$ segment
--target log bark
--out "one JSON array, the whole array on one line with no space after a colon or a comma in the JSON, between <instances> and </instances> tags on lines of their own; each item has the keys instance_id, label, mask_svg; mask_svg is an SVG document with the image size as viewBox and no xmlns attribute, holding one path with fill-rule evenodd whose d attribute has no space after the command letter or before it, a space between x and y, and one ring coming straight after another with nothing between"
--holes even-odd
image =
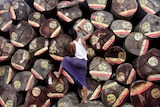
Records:
<instances>
[{"instance_id":1,"label":"log bark","mask_svg":"<svg viewBox=\"0 0 160 107\"><path fill-rule=\"evenodd\" d=\"M130 21L121 19L116 19L118 20L114 20L111 24L110 28L118 38L124 38L128 36L131 32L133 27L132 23Z\"/></svg>"},{"instance_id":2,"label":"log bark","mask_svg":"<svg viewBox=\"0 0 160 107\"><path fill-rule=\"evenodd\" d=\"M138 8L138 4L136 0L128 0L130 1L126 0L112 0L111 8L111 12L113 13L115 17L119 18L128 19L132 18L135 13L136 12Z\"/></svg>"},{"instance_id":3,"label":"log bark","mask_svg":"<svg viewBox=\"0 0 160 107\"><path fill-rule=\"evenodd\" d=\"M30 42L29 47L29 52L35 56L38 56L43 54L48 50L49 44L49 40L43 37L37 37L35 38Z\"/></svg>"},{"instance_id":4,"label":"log bark","mask_svg":"<svg viewBox=\"0 0 160 107\"><path fill-rule=\"evenodd\" d=\"M97 12L93 12L91 15L90 19L93 25L97 28L105 29L109 27L111 23L114 19L112 14L110 12L104 11L95 11Z\"/></svg>"},{"instance_id":5,"label":"log bark","mask_svg":"<svg viewBox=\"0 0 160 107\"><path fill-rule=\"evenodd\" d=\"M144 54L148 51L149 46L149 42L150 43L148 38L140 32L131 32L125 39L124 43L124 47L126 50L127 51L134 55L139 56L143 55Z\"/></svg>"},{"instance_id":6,"label":"log bark","mask_svg":"<svg viewBox=\"0 0 160 107\"><path fill-rule=\"evenodd\" d=\"M24 49L18 49L13 55L11 58L11 64L15 69L23 71L21 70L23 70L27 69L29 66L29 61L31 57L29 51L28 51Z\"/></svg>"},{"instance_id":7,"label":"log bark","mask_svg":"<svg viewBox=\"0 0 160 107\"><path fill-rule=\"evenodd\" d=\"M124 63L122 64L121 64L117 67L116 72L116 80L121 83L125 85L131 84L135 81L136 77L136 72L132 65L129 63Z\"/></svg>"},{"instance_id":8,"label":"log bark","mask_svg":"<svg viewBox=\"0 0 160 107\"><path fill-rule=\"evenodd\" d=\"M15 75L12 81L12 84L14 88L17 92L23 91L27 91L35 86L37 83L36 79L33 74L29 71L21 71L23 72L19 72L16 74Z\"/></svg>"},{"instance_id":9,"label":"log bark","mask_svg":"<svg viewBox=\"0 0 160 107\"><path fill-rule=\"evenodd\" d=\"M33 39L35 35L35 31L34 30L31 26L32 25L27 24L29 23L25 21L21 21L16 25L12 25L9 34L10 32L10 40L12 44L16 47L24 47L29 44L29 42Z\"/></svg>"},{"instance_id":10,"label":"log bark","mask_svg":"<svg viewBox=\"0 0 160 107\"><path fill-rule=\"evenodd\" d=\"M61 25L60 24L56 19L50 18L51 19L47 19L41 26L39 30L40 33L43 37L48 38L55 38L61 31Z\"/></svg>"},{"instance_id":11,"label":"log bark","mask_svg":"<svg viewBox=\"0 0 160 107\"><path fill-rule=\"evenodd\" d=\"M124 62L125 62L126 58L126 53L124 49L119 46L113 46L107 50L106 51L104 55L105 59L109 64L114 65L120 64Z\"/></svg>"},{"instance_id":12,"label":"log bark","mask_svg":"<svg viewBox=\"0 0 160 107\"><path fill-rule=\"evenodd\" d=\"M106 62L104 58L96 56L97 57L94 57L91 61L89 65L89 73L93 79L97 80L98 81L104 81L109 80L112 74L112 69L111 65Z\"/></svg>"},{"instance_id":13,"label":"log bark","mask_svg":"<svg viewBox=\"0 0 160 107\"><path fill-rule=\"evenodd\" d=\"M158 105L160 99L160 95L159 91L160 87L157 85L151 82L142 80L138 80L136 81L131 85L130 90L131 91L130 94L131 102L137 107L149 107L153 106L153 107Z\"/></svg>"}]
</instances>

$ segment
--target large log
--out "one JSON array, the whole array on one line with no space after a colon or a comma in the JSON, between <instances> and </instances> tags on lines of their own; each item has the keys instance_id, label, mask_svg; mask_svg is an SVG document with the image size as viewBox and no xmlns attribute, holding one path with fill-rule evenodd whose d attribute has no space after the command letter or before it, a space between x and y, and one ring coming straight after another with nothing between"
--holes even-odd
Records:
<instances>
[{"instance_id":1,"label":"large log","mask_svg":"<svg viewBox=\"0 0 160 107\"><path fill-rule=\"evenodd\" d=\"M27 107L36 107L34 106L43 107L50 107L50 104L51 102L47 95L47 88L43 86L36 86L34 87L28 91L26 96L24 106Z\"/></svg>"},{"instance_id":2,"label":"large log","mask_svg":"<svg viewBox=\"0 0 160 107\"><path fill-rule=\"evenodd\" d=\"M102 87L100 83L95 80L91 78L87 78L86 83L87 81L87 96L88 100L91 100L89 101L94 100L100 98L100 94L101 90ZM84 93L81 87L79 87L78 90L79 95L82 99L84 94Z\"/></svg>"},{"instance_id":3,"label":"large log","mask_svg":"<svg viewBox=\"0 0 160 107\"><path fill-rule=\"evenodd\" d=\"M142 33L146 36L150 38L156 38L160 37L160 17L156 15L147 14L137 25L135 28L135 31L138 31Z\"/></svg>"},{"instance_id":4,"label":"large log","mask_svg":"<svg viewBox=\"0 0 160 107\"><path fill-rule=\"evenodd\" d=\"M53 38L57 36L61 31L61 25L60 24L56 19L50 18L51 19L47 19L41 26L39 30L40 34L46 38Z\"/></svg>"},{"instance_id":5,"label":"large log","mask_svg":"<svg viewBox=\"0 0 160 107\"><path fill-rule=\"evenodd\" d=\"M50 61L52 60L44 59L37 59L34 63L32 69L31 67L31 71L36 78L40 80L42 80L46 79L47 75L51 72L52 72L53 68L54 70L54 64Z\"/></svg>"},{"instance_id":6,"label":"large log","mask_svg":"<svg viewBox=\"0 0 160 107\"><path fill-rule=\"evenodd\" d=\"M112 0L111 9L111 11L117 18L130 19L134 14L136 12L138 8L138 4L136 0Z\"/></svg>"},{"instance_id":7,"label":"large log","mask_svg":"<svg viewBox=\"0 0 160 107\"><path fill-rule=\"evenodd\" d=\"M28 51L24 49L18 49L13 55L11 59L11 64L15 69L19 70L23 70L28 69L30 65L29 62L31 58L29 51Z\"/></svg>"},{"instance_id":8,"label":"large log","mask_svg":"<svg viewBox=\"0 0 160 107\"><path fill-rule=\"evenodd\" d=\"M35 86L37 83L36 79L33 74L29 71L21 71L23 72L19 72L16 74L15 75L12 81L12 84L14 88L17 92L23 91L27 91Z\"/></svg>"},{"instance_id":9,"label":"large log","mask_svg":"<svg viewBox=\"0 0 160 107\"><path fill-rule=\"evenodd\" d=\"M15 73L11 67L10 65L3 65L5 66L0 66L0 86L2 86L2 87L8 84L10 84L10 83L12 80L15 74Z\"/></svg>"},{"instance_id":10,"label":"large log","mask_svg":"<svg viewBox=\"0 0 160 107\"><path fill-rule=\"evenodd\" d=\"M35 56L38 56L44 53L48 50L49 44L49 40L43 37L37 37L35 38L30 42L29 47L29 52Z\"/></svg>"},{"instance_id":11,"label":"large log","mask_svg":"<svg viewBox=\"0 0 160 107\"><path fill-rule=\"evenodd\" d=\"M131 22L127 20L121 19L116 19L118 20L114 20L111 24L110 28L114 33L117 37L121 38L125 38L126 37L131 33L133 26Z\"/></svg>"},{"instance_id":12,"label":"large log","mask_svg":"<svg viewBox=\"0 0 160 107\"><path fill-rule=\"evenodd\" d=\"M72 1L62 1L57 4L57 14L60 19L66 22L71 22L82 17L82 12L79 7L79 2L74 0Z\"/></svg>"},{"instance_id":13,"label":"large log","mask_svg":"<svg viewBox=\"0 0 160 107\"><path fill-rule=\"evenodd\" d=\"M26 20L29 15L30 14L32 10L24 0L15 0L11 2L13 3L12 4L10 8L10 13L13 20Z\"/></svg>"},{"instance_id":14,"label":"large log","mask_svg":"<svg viewBox=\"0 0 160 107\"><path fill-rule=\"evenodd\" d=\"M12 86L13 85L5 85L7 86L0 87L0 106L3 107L17 107L17 98L16 93L17 93Z\"/></svg>"},{"instance_id":15,"label":"large log","mask_svg":"<svg viewBox=\"0 0 160 107\"><path fill-rule=\"evenodd\" d=\"M4 12L6 13L0 14L0 29L2 32L6 32L9 31L10 28L13 21L12 20L9 12Z\"/></svg>"},{"instance_id":16,"label":"large log","mask_svg":"<svg viewBox=\"0 0 160 107\"><path fill-rule=\"evenodd\" d=\"M0 37L0 62L9 60L13 54L15 50L15 48L8 40L1 36Z\"/></svg>"},{"instance_id":17,"label":"large log","mask_svg":"<svg viewBox=\"0 0 160 107\"><path fill-rule=\"evenodd\" d=\"M35 35L35 31L34 30L31 26L32 25L29 25L27 21L21 21L16 25L12 25L10 31L9 30L10 34L10 40L13 45L17 47L26 47L24 46L28 45L28 43L32 40Z\"/></svg>"},{"instance_id":18,"label":"large log","mask_svg":"<svg viewBox=\"0 0 160 107\"><path fill-rule=\"evenodd\" d=\"M138 1L140 6L146 13L151 14L156 14L160 9L159 5L160 7L160 1L158 0L140 0Z\"/></svg>"},{"instance_id":19,"label":"large log","mask_svg":"<svg viewBox=\"0 0 160 107\"><path fill-rule=\"evenodd\" d=\"M96 28L100 28L104 29L108 28L113 20L114 19L112 14L110 12L104 11L95 11L97 12L93 12L91 15L90 19L92 23Z\"/></svg>"},{"instance_id":20,"label":"large log","mask_svg":"<svg viewBox=\"0 0 160 107\"><path fill-rule=\"evenodd\" d=\"M148 51L149 45L149 39L144 35L140 32L132 32L125 38L124 45L125 50L134 55L139 56L143 55L144 54Z\"/></svg>"},{"instance_id":21,"label":"large log","mask_svg":"<svg viewBox=\"0 0 160 107\"><path fill-rule=\"evenodd\" d=\"M106 50L114 44L115 40L115 36L113 32L111 30L107 29L96 29L92 34L89 40L92 47L97 51L102 51Z\"/></svg>"},{"instance_id":22,"label":"large log","mask_svg":"<svg viewBox=\"0 0 160 107\"><path fill-rule=\"evenodd\" d=\"M138 58L135 64L136 64L136 70L139 76L144 79L148 81L160 81L160 65L159 67L160 63L159 64L160 56L160 50L155 48L151 48L153 49L150 49L147 53L143 55Z\"/></svg>"},{"instance_id":23,"label":"large log","mask_svg":"<svg viewBox=\"0 0 160 107\"><path fill-rule=\"evenodd\" d=\"M112 69L111 65L106 62L104 58L97 56L95 56L91 61L89 65L89 73L93 79L97 80L98 81L105 81L110 79L112 74Z\"/></svg>"},{"instance_id":24,"label":"large log","mask_svg":"<svg viewBox=\"0 0 160 107\"><path fill-rule=\"evenodd\" d=\"M129 89L124 87L124 86L121 85L116 82L117 81L111 80L107 80L109 81L106 81L103 85L101 93L102 102L104 103L106 107L115 107L119 106L125 102L129 96Z\"/></svg>"},{"instance_id":25,"label":"large log","mask_svg":"<svg viewBox=\"0 0 160 107\"><path fill-rule=\"evenodd\" d=\"M51 57L55 60L61 61L64 56L70 56L69 44L72 40L70 36L66 34L61 34L59 35L55 38L51 40L49 48L49 53Z\"/></svg>"},{"instance_id":26,"label":"large log","mask_svg":"<svg viewBox=\"0 0 160 107\"><path fill-rule=\"evenodd\" d=\"M158 105L160 100L160 89L159 85L154 84L154 83L142 80L138 80L134 82L130 87L130 97L131 101L135 106L136 107L154 107Z\"/></svg>"}]
</instances>

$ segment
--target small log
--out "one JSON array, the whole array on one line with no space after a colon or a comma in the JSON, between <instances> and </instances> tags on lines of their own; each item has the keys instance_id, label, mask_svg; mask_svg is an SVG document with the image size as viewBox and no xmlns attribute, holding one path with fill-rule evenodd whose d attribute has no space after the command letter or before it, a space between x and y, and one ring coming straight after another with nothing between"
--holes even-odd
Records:
<instances>
[{"instance_id":1,"label":"small log","mask_svg":"<svg viewBox=\"0 0 160 107\"><path fill-rule=\"evenodd\" d=\"M105 60L110 64L113 65L121 64L121 63L125 62L126 58L126 53L124 49L119 46L113 46L111 47L107 50L106 51L104 55Z\"/></svg>"},{"instance_id":2,"label":"small log","mask_svg":"<svg viewBox=\"0 0 160 107\"><path fill-rule=\"evenodd\" d=\"M110 28L118 38L125 38L126 37L131 33L133 26L131 22L123 19L116 19L118 20L114 20L111 24Z\"/></svg>"},{"instance_id":3,"label":"small log","mask_svg":"<svg viewBox=\"0 0 160 107\"><path fill-rule=\"evenodd\" d=\"M137 67L136 65L136 70L139 76L148 81L160 81L160 58L159 60L160 56L160 50L155 48L150 49L146 54L145 54L139 57L136 63Z\"/></svg>"},{"instance_id":4,"label":"small log","mask_svg":"<svg viewBox=\"0 0 160 107\"><path fill-rule=\"evenodd\" d=\"M88 32L93 33L94 31L94 27L91 22L91 21L85 18L81 19L80 19L75 22L73 26L73 27L77 32L78 37L80 37L80 38L86 35L86 32L85 32L78 27L80 27L87 31Z\"/></svg>"},{"instance_id":5,"label":"small log","mask_svg":"<svg viewBox=\"0 0 160 107\"><path fill-rule=\"evenodd\" d=\"M28 45L28 43L32 40L35 35L35 31L34 30L31 26L32 25L27 24L29 23L25 21L22 21L20 22L16 25L12 25L10 31L10 40L13 45L17 47L23 47L27 45Z\"/></svg>"},{"instance_id":6,"label":"small log","mask_svg":"<svg viewBox=\"0 0 160 107\"><path fill-rule=\"evenodd\" d=\"M57 107L79 107L79 101L77 96L76 93L72 92L67 93L64 97L63 97L59 99L57 103Z\"/></svg>"},{"instance_id":7,"label":"small log","mask_svg":"<svg viewBox=\"0 0 160 107\"><path fill-rule=\"evenodd\" d=\"M2 32L6 32L9 31L10 28L12 23L12 18L11 20L10 13L8 12L4 12L6 13L0 14L0 29Z\"/></svg>"},{"instance_id":8,"label":"small log","mask_svg":"<svg viewBox=\"0 0 160 107\"><path fill-rule=\"evenodd\" d=\"M96 29L92 34L89 40L90 43L94 50L95 49L96 51L100 51L107 50L112 44L113 46L113 44L115 41L115 36L113 32L111 30L107 29Z\"/></svg>"},{"instance_id":9,"label":"small log","mask_svg":"<svg viewBox=\"0 0 160 107\"><path fill-rule=\"evenodd\" d=\"M20 70L24 70L28 68L29 66L29 61L31 58L29 51L22 49L18 49L13 55L11 58L11 64L15 69Z\"/></svg>"},{"instance_id":10,"label":"small log","mask_svg":"<svg viewBox=\"0 0 160 107\"><path fill-rule=\"evenodd\" d=\"M160 9L159 5L160 7L160 1L158 0L153 0L155 1L149 0L139 0L139 4L142 9L147 13L150 14L156 14Z\"/></svg>"},{"instance_id":11,"label":"small log","mask_svg":"<svg viewBox=\"0 0 160 107\"><path fill-rule=\"evenodd\" d=\"M68 92L69 86L68 81L64 78L66 77L62 76L59 78L58 78L52 73L50 74L48 74L47 79L47 96L50 98L54 99L55 98L59 98L64 97L64 95Z\"/></svg>"},{"instance_id":12,"label":"small log","mask_svg":"<svg viewBox=\"0 0 160 107\"><path fill-rule=\"evenodd\" d=\"M60 19L66 22L71 22L82 17L82 12L79 7L79 2L74 0L72 1L62 1L57 4L57 14Z\"/></svg>"},{"instance_id":13,"label":"small log","mask_svg":"<svg viewBox=\"0 0 160 107\"><path fill-rule=\"evenodd\" d=\"M50 18L51 19L47 19L41 26L39 30L40 34L46 38L54 38L55 37L60 33L61 29L61 25L60 24L56 19Z\"/></svg>"},{"instance_id":14,"label":"small log","mask_svg":"<svg viewBox=\"0 0 160 107\"><path fill-rule=\"evenodd\" d=\"M97 82L97 81L93 79L88 77L86 81L87 83L87 90L88 88L87 93L87 97L90 101L93 100L98 99L100 96L101 88L102 88L101 84ZM84 94L84 93L81 87L79 87L78 90L79 95L82 99Z\"/></svg>"},{"instance_id":15,"label":"small log","mask_svg":"<svg viewBox=\"0 0 160 107\"><path fill-rule=\"evenodd\" d=\"M9 60L13 54L15 50L15 48L8 40L1 36L0 37L0 62Z\"/></svg>"},{"instance_id":16,"label":"small log","mask_svg":"<svg viewBox=\"0 0 160 107\"><path fill-rule=\"evenodd\" d=\"M2 14L6 12L9 12L10 7L13 0L3 0L2 2L1 0L0 7L0 14Z\"/></svg>"},{"instance_id":17,"label":"small log","mask_svg":"<svg viewBox=\"0 0 160 107\"><path fill-rule=\"evenodd\" d=\"M149 39L144 35L140 32L131 32L125 39L124 44L124 48L130 53L137 56L140 56L144 54L148 51L149 45Z\"/></svg>"},{"instance_id":18,"label":"small log","mask_svg":"<svg viewBox=\"0 0 160 107\"><path fill-rule=\"evenodd\" d=\"M36 78L40 80L44 80L51 71L53 70L54 66L54 65L50 60L46 59L37 59L34 63L32 68L31 71Z\"/></svg>"},{"instance_id":19,"label":"small log","mask_svg":"<svg viewBox=\"0 0 160 107\"><path fill-rule=\"evenodd\" d=\"M136 12L138 8L138 4L136 0L128 0L130 1L126 0L112 0L111 7L111 13L113 13L115 17L116 16L118 18L128 19L132 18L135 13Z\"/></svg>"},{"instance_id":20,"label":"small log","mask_svg":"<svg viewBox=\"0 0 160 107\"><path fill-rule=\"evenodd\" d=\"M119 106L127 100L129 95L129 90L123 86L117 83L117 82L113 80L110 80L106 81L103 85L101 93L102 102L104 103L106 107L115 107Z\"/></svg>"},{"instance_id":21,"label":"small log","mask_svg":"<svg viewBox=\"0 0 160 107\"><path fill-rule=\"evenodd\" d=\"M111 65L110 65L106 62L104 58L97 56L95 56L91 61L89 65L89 73L93 79L97 80L98 81L104 81L109 80L112 74L112 69Z\"/></svg>"},{"instance_id":22,"label":"small log","mask_svg":"<svg viewBox=\"0 0 160 107\"><path fill-rule=\"evenodd\" d=\"M48 50L49 44L49 43L48 39L47 39L43 37L37 37L35 38L30 42L29 47L29 52L35 56L38 56L44 53Z\"/></svg>"},{"instance_id":23,"label":"small log","mask_svg":"<svg viewBox=\"0 0 160 107\"><path fill-rule=\"evenodd\" d=\"M37 86L33 88L28 91L27 90L27 94L25 100L25 105L24 103L25 107L36 107L34 106L39 107L50 107L50 104L51 102L47 95L47 88L43 86Z\"/></svg>"},{"instance_id":24,"label":"small log","mask_svg":"<svg viewBox=\"0 0 160 107\"><path fill-rule=\"evenodd\" d=\"M69 44L72 40L71 37L65 34L61 34L59 35L55 38L51 40L49 48L49 53L51 57L55 60L61 61L64 56L70 56Z\"/></svg>"},{"instance_id":25,"label":"small log","mask_svg":"<svg viewBox=\"0 0 160 107\"><path fill-rule=\"evenodd\" d=\"M160 37L160 17L155 15L147 14L137 25L135 28L135 31L138 31L142 33L146 36L150 38L156 38Z\"/></svg>"},{"instance_id":26,"label":"small log","mask_svg":"<svg viewBox=\"0 0 160 107\"><path fill-rule=\"evenodd\" d=\"M114 19L112 14L110 12L104 11L95 11L97 12L93 12L91 15L90 19L92 23L96 28L100 28L104 29L108 28L113 20Z\"/></svg>"},{"instance_id":27,"label":"small log","mask_svg":"<svg viewBox=\"0 0 160 107\"><path fill-rule=\"evenodd\" d=\"M29 15L28 19L28 23L32 26L36 28L39 28L47 19L44 15L39 12L33 12Z\"/></svg>"},{"instance_id":28,"label":"small log","mask_svg":"<svg viewBox=\"0 0 160 107\"><path fill-rule=\"evenodd\" d=\"M21 71L23 72L19 72L16 74L15 75L12 81L12 84L16 91L18 92L23 91L27 91L35 86L37 82L36 79L33 74L29 71Z\"/></svg>"},{"instance_id":29,"label":"small log","mask_svg":"<svg viewBox=\"0 0 160 107\"><path fill-rule=\"evenodd\" d=\"M135 106L136 107L154 107L158 105L160 100L160 89L159 85L157 85L151 82L142 80L138 80L134 82L130 87L130 97L131 101Z\"/></svg>"},{"instance_id":30,"label":"small log","mask_svg":"<svg viewBox=\"0 0 160 107\"><path fill-rule=\"evenodd\" d=\"M136 72L132 65L129 63L124 63L122 64L121 64L117 67L116 72L116 80L121 83L125 85L131 84L135 81L136 77Z\"/></svg>"},{"instance_id":31,"label":"small log","mask_svg":"<svg viewBox=\"0 0 160 107\"><path fill-rule=\"evenodd\" d=\"M90 9L95 11L100 10L104 10L106 7L108 0L87 0L88 5Z\"/></svg>"},{"instance_id":32,"label":"small log","mask_svg":"<svg viewBox=\"0 0 160 107\"><path fill-rule=\"evenodd\" d=\"M13 78L13 77L15 74L11 67L8 65L3 65L5 66L0 66L0 78L1 82L0 80L0 86L2 86L2 87L10 83Z\"/></svg>"},{"instance_id":33,"label":"small log","mask_svg":"<svg viewBox=\"0 0 160 107\"><path fill-rule=\"evenodd\" d=\"M12 3L11 7L10 8L10 13L13 20L26 20L31 12L32 10L28 4L23 0L14 0Z\"/></svg>"},{"instance_id":34,"label":"small log","mask_svg":"<svg viewBox=\"0 0 160 107\"><path fill-rule=\"evenodd\" d=\"M17 99L18 99L16 95L17 94L13 87L11 85L7 85L3 87L0 87L0 106L3 107L17 107Z\"/></svg>"},{"instance_id":35,"label":"small log","mask_svg":"<svg viewBox=\"0 0 160 107\"><path fill-rule=\"evenodd\" d=\"M34 0L33 5L36 9L37 10L41 12L50 11L52 10L57 6L58 0L44 0L46 1L42 0Z\"/></svg>"},{"instance_id":36,"label":"small log","mask_svg":"<svg viewBox=\"0 0 160 107\"><path fill-rule=\"evenodd\" d=\"M88 101L88 103L84 103L82 101L78 107L107 107L99 100L94 100L92 101Z\"/></svg>"}]
</instances>

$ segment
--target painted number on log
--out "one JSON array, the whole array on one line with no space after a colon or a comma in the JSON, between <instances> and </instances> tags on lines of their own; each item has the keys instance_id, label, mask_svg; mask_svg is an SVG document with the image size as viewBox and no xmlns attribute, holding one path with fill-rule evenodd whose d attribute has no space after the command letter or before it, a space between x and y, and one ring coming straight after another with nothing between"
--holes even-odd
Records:
<instances>
[{"instance_id":1,"label":"painted number on log","mask_svg":"<svg viewBox=\"0 0 160 107\"><path fill-rule=\"evenodd\" d=\"M98 3L101 4L105 4L106 2L106 0L98 0Z\"/></svg>"}]
</instances>

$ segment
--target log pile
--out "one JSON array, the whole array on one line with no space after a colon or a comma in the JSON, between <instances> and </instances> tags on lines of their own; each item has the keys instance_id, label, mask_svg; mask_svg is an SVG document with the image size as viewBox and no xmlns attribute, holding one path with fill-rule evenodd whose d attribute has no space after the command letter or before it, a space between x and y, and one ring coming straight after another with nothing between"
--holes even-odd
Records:
<instances>
[{"instance_id":1,"label":"log pile","mask_svg":"<svg viewBox=\"0 0 160 107\"><path fill-rule=\"evenodd\" d=\"M1 0L0 5L0 107L98 107L160 107L160 49L159 45L160 39L160 0ZM58 70L61 61L64 56L71 56L69 49L69 44L72 40L72 38L68 33L69 29L73 28L77 31L78 37L82 37L86 35L86 32L79 28L80 27L91 33L91 36L87 42L88 66L87 80L88 90L87 96L89 100L87 104L80 102L83 96L83 92L81 88L64 69L59 79L54 75L54 71Z\"/></svg>"}]
</instances>

